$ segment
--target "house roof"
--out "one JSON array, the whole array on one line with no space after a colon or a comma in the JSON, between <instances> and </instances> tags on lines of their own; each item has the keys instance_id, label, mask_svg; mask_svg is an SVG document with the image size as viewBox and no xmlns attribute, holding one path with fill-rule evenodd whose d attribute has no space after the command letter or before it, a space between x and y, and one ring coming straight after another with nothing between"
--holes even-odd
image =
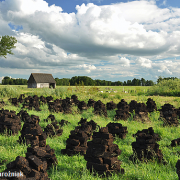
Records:
<instances>
[{"instance_id":1,"label":"house roof","mask_svg":"<svg viewBox=\"0 0 180 180\"><path fill-rule=\"evenodd\" d=\"M52 74L38 73L31 73L30 77L29 78L28 83L35 83L33 82L40 83L56 83L56 82L53 77Z\"/></svg>"}]
</instances>

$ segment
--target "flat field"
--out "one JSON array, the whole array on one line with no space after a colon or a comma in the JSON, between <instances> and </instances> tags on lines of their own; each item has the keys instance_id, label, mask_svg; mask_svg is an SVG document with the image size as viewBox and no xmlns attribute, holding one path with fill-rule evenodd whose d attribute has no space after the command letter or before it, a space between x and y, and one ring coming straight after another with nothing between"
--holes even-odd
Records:
<instances>
[{"instance_id":1,"label":"flat field","mask_svg":"<svg viewBox=\"0 0 180 180\"><path fill-rule=\"evenodd\" d=\"M150 122L146 123L138 122L130 118L126 121L122 120L116 121L127 127L128 132L126 138L123 140L116 137L113 143L117 144L122 152L117 158L122 161L121 167L125 170L125 174L113 174L112 177L104 179L119 180L119 179L126 180L178 180L175 166L180 156L180 146L170 148L171 140L180 138L180 126L176 127L163 127L163 122L157 118L159 118L159 111L149 113ZM151 87L119 86L107 86L109 87L99 86L95 87L89 86L66 86L68 87L59 86L55 89L50 89L46 88L42 89L29 89L25 86L18 85L16 86L6 86L0 85L0 102L2 98L5 101L6 105L0 107L9 110L14 110L17 114L21 109L22 105L15 107L8 102L8 98L13 97L17 97L21 94L30 95L47 96L52 95L54 99L70 97L74 94L78 96L78 99L87 103L89 99L100 100L105 104L110 101L117 103L123 99L129 103L132 99L138 102L142 102L146 103L148 98L150 97L157 103L157 109L159 109L166 103L170 103L176 108L180 108L180 97L150 96L146 96ZM42 120L45 119L51 114L53 114L58 122L63 119L69 121L70 125L63 126L63 132L62 136L51 138L47 137L47 143L54 149L59 164L48 171L49 177L53 180L65 180L69 179L78 180L80 179L85 180L103 179L90 174L86 167L86 161L82 155L75 155L70 157L66 155L61 155L61 149L65 149L66 145L66 141L70 134L70 131L76 127L81 118L87 118L88 121L92 119L101 127L105 127L110 122L114 122L115 110L108 111L108 117L94 115L92 107L85 111L80 112L76 106L72 107L72 114L54 113L49 112L47 104L40 107L43 111L38 112L34 110L26 110L30 115L33 114L40 117L40 124L43 129L49 123ZM160 164L156 161L147 162L137 162L133 164L128 158L133 154L131 143L137 140L132 135L136 133L139 130L146 129L153 126L154 131L160 135L161 140L157 142L160 146L159 149L161 149L165 160L167 161L167 165ZM7 160L5 163L0 164L0 172L3 172L6 168L6 164L12 161L14 161L17 156L24 156L27 150L27 146L18 144L17 140L20 134L20 131L18 135L12 136L0 135L0 161Z\"/></svg>"}]
</instances>

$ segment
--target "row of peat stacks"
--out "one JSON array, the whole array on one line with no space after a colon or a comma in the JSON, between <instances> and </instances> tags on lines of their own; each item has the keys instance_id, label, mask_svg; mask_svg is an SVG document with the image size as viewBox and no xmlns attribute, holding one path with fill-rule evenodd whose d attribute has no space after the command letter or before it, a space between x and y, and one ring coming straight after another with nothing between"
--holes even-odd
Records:
<instances>
[{"instance_id":1,"label":"row of peat stacks","mask_svg":"<svg viewBox=\"0 0 180 180\"><path fill-rule=\"evenodd\" d=\"M97 124L92 120L88 122L87 123L87 119L85 119L81 118L80 122L77 124L81 124L80 125L75 127L75 130L73 130L69 133L72 133L68 136L70 137L66 140L66 149L62 149L61 152L63 154L67 154L69 156L80 153L81 154L85 154L87 149L87 140L90 140L92 138L92 134L95 129Z\"/></svg>"},{"instance_id":2,"label":"row of peat stacks","mask_svg":"<svg viewBox=\"0 0 180 180\"><path fill-rule=\"evenodd\" d=\"M135 134L132 136L136 137L136 142L133 142L132 144L133 154L134 155L130 156L130 161L131 159L134 163L138 158L140 161L144 161L156 159L161 163L161 161L164 165L166 163L163 159L163 155L160 149L159 148L159 144L155 143L160 140L160 138L158 134L154 133L154 131L152 127L151 127L147 129L143 129L142 131L139 131Z\"/></svg>"},{"instance_id":3,"label":"row of peat stacks","mask_svg":"<svg viewBox=\"0 0 180 180\"><path fill-rule=\"evenodd\" d=\"M25 122L21 131L21 135L19 138L19 143L24 143L29 144L32 146L27 148L27 150L26 157L18 156L14 161L7 164L7 168L4 172L15 172L15 171L20 173L24 175L20 178L16 177L18 179L27 180L25 179L32 180L49 180L48 175L46 170L53 166L51 165L57 165L57 160L55 154L54 149L51 149L49 145L46 145L46 140L47 136L46 135L43 131L39 124L39 117L34 115L30 115L32 116L26 116L26 118ZM4 179L13 179L10 177L8 177Z\"/></svg>"},{"instance_id":4,"label":"row of peat stacks","mask_svg":"<svg viewBox=\"0 0 180 180\"><path fill-rule=\"evenodd\" d=\"M15 113L15 111L11 111L2 109L1 111L0 109L0 133L3 134L5 133L9 135L14 135L19 133L17 132L21 130L21 120Z\"/></svg>"},{"instance_id":5,"label":"row of peat stacks","mask_svg":"<svg viewBox=\"0 0 180 180\"><path fill-rule=\"evenodd\" d=\"M155 101L154 101L150 98L147 99L146 105L143 103L138 103L137 101L133 100L128 104L123 98L117 105L118 110L116 110L116 112L115 119L117 120L119 119L126 120L130 117L130 113L132 113L134 109L135 113L135 116L133 117L135 120L139 120L143 122L147 120L148 120L148 112L152 112L157 109Z\"/></svg>"},{"instance_id":6,"label":"row of peat stacks","mask_svg":"<svg viewBox=\"0 0 180 180\"><path fill-rule=\"evenodd\" d=\"M118 155L122 154L121 153L121 151L119 148L117 144L113 144L113 141L114 139L112 134L108 132L108 127L104 127L99 129L99 132L94 132L92 138L93 138L92 141L88 141L87 143L88 147L85 155L84 156L84 157L87 162L87 169L89 169L91 173L93 171L97 172L100 175L105 176L103 175L110 176L112 172L118 173L124 173L124 169L123 169L120 167L121 163L122 162L118 160Z\"/></svg>"}]
</instances>

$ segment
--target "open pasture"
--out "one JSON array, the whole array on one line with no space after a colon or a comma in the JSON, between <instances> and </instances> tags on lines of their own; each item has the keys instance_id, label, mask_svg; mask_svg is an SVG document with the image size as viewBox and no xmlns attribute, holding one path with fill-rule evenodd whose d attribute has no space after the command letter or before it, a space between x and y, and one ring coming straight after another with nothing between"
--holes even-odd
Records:
<instances>
[{"instance_id":1,"label":"open pasture","mask_svg":"<svg viewBox=\"0 0 180 180\"><path fill-rule=\"evenodd\" d=\"M180 160L180 146L170 147L171 140L180 138L180 127L163 127L163 122L158 119L160 113L157 111L149 114L150 122L143 123L135 121L130 117L127 121L122 120L116 121L127 127L128 132L126 138L122 140L116 137L113 143L117 144L122 152L118 159L122 161L121 167L125 170L125 174L113 174L112 177L105 179L120 180L118 179L127 180L165 180L163 179L172 180L178 180L178 177L175 166L179 158ZM131 100L135 100L138 102L142 102L146 103L148 98L151 97L156 103L158 109L166 103L170 103L176 108L180 108L180 97L150 96L146 96L147 90L152 87L115 86L101 87L72 86L64 87L60 86L55 89L50 89L46 88L42 89L29 89L25 86L2 86L0 88L0 98L5 101L6 105L1 107L2 108L16 111L17 114L20 111L22 106L16 107L10 104L7 100L11 97L17 97L21 94L29 95L48 96L52 95L54 99L70 97L74 94L78 96L78 99L87 103L89 99L100 100L105 104L110 101L117 103L124 99L128 104ZM63 132L61 136L52 138L48 137L46 142L54 149L58 161L58 165L48 171L49 176L52 180L81 179L93 180L94 179L103 179L99 177L91 175L86 168L86 161L82 155L75 155L70 157L66 155L61 155L61 149L66 148L66 141L70 134L70 131L76 127L81 118L87 118L88 121L92 119L101 127L105 127L110 122L114 122L115 110L108 110L108 117L94 115L93 108L80 112L76 106L72 107L72 114L54 113L49 112L47 104L46 104L39 107L43 111L27 110L27 113L39 116L40 120L40 126L45 128L48 123L42 120L45 119L51 114L53 114L59 123L62 119L69 121L71 124L63 126ZM139 130L146 129L153 126L154 131L160 135L161 139L158 143L160 145L159 149L161 149L165 160L167 161L167 165L159 164L156 160L148 162L137 162L133 164L128 158L133 154L131 143L137 139L131 135L135 134ZM0 135L0 151L1 155L0 160L0 172L5 171L7 163L14 161L17 156L24 156L27 150L27 146L21 145L17 142L20 132L18 135L12 136ZM138 95L139 92L142 95Z\"/></svg>"}]
</instances>

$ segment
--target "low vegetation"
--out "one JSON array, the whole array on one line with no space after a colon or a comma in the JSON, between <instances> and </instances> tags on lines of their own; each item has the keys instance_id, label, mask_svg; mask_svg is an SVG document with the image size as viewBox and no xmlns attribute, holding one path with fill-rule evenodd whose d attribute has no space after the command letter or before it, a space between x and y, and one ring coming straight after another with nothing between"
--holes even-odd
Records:
<instances>
[{"instance_id":1,"label":"low vegetation","mask_svg":"<svg viewBox=\"0 0 180 180\"><path fill-rule=\"evenodd\" d=\"M150 122L147 123L135 122L131 116L127 121L119 120L118 122L127 127L128 133L124 141L116 137L114 141L122 151L122 154L117 158L122 161L121 167L125 169L125 174L113 174L111 178L107 178L105 179L118 180L120 179L125 180L156 180L154 179L163 180L178 180L175 166L179 158L180 160L180 146L174 147L170 147L171 140L179 138L180 127L163 127L163 122L159 118L160 113L157 111L149 114ZM3 107L4 109L15 110L17 114L21 109L22 106L16 107L11 105L7 100L11 97L17 97L21 94L29 95L48 96L52 95L54 99L59 98L64 98L69 97L74 94L78 95L78 99L87 103L89 99L100 100L104 103L111 101L118 103L121 99L125 99L128 103L132 100L145 103L150 96L157 104L157 109L160 109L165 103L169 103L178 108L180 107L179 80L168 81L166 85L163 81L159 82L157 86L150 88L146 86L114 86L110 87L102 86L61 86L54 89L50 89L46 88L42 89L29 89L25 86L16 85L12 86L0 86L0 98L4 100L7 104ZM47 143L54 149L59 164L48 171L49 177L53 180L65 180L69 179L78 180L80 179L85 180L95 180L93 179L101 180L98 176L93 176L86 168L86 161L82 155L75 155L70 157L66 155L61 155L61 149L64 149L66 145L66 140L69 136L71 130L74 130L81 118L87 118L88 121L92 119L101 127L105 127L110 122L114 122L115 110L109 110L107 118L100 116L94 115L93 108L86 110L81 113L78 111L77 107L73 107L73 111L72 114L52 113L59 123L61 119L68 120L71 124L63 127L63 133L61 137L47 138ZM135 141L135 139L132 135L136 133L139 130L146 129L153 126L154 131L160 135L161 139L158 143L166 161L168 162L167 165L160 164L155 160L147 163L138 161L134 164L128 159L133 154L131 143ZM19 145L17 141L20 134L13 136L0 135L0 151L1 155L0 160L0 172L4 171L6 167L6 164L14 160L18 155L25 156L28 147L24 145ZM40 117L40 125L44 128L49 123L42 120L46 119L50 113L47 105L43 105L39 108L43 111L26 110L30 115L33 114ZM172 90L174 93L168 95ZM5 159L7 161L1 164ZM170 95L172 97L164 97ZM168 94L162 94L166 92Z\"/></svg>"}]
</instances>

